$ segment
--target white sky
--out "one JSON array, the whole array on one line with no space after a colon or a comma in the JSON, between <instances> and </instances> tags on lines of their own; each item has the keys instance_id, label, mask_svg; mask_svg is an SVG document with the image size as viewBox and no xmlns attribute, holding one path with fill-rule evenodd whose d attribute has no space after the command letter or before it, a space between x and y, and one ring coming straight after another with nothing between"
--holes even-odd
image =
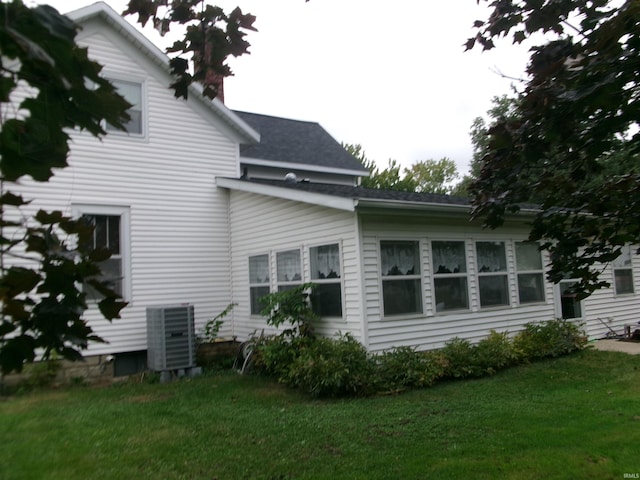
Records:
<instances>
[{"instance_id":1,"label":"white sky","mask_svg":"<svg viewBox=\"0 0 640 480\"><path fill-rule=\"evenodd\" d=\"M481 52L479 48L465 53L463 45L474 33L473 21L486 18L487 10L474 0L396 0L389 2L377 0L267 0L209 0L229 11L236 6L257 16L255 25L259 31L250 33L251 54L229 61L235 75L225 81L225 104L232 109L318 122L340 142L361 143L368 157L384 168L391 157L406 166L420 160L448 157L456 162L461 172L465 172L472 155L469 132L473 119L484 115L491 105L492 97L510 92L512 81L497 75L497 70L511 77L521 77L528 58L526 49L513 47L508 41L492 52ZM90 4L91 0L38 0L65 12ZM118 13L124 10L128 0L106 0ZM146 28L144 34L163 48L161 38ZM130 16L128 20L133 24L136 17Z\"/></svg>"}]
</instances>

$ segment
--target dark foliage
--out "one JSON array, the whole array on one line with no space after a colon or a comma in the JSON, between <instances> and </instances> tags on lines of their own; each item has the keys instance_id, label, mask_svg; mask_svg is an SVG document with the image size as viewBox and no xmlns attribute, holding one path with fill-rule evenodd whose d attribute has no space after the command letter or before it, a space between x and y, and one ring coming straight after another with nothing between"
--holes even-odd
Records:
<instances>
[{"instance_id":1,"label":"dark foliage","mask_svg":"<svg viewBox=\"0 0 640 480\"><path fill-rule=\"evenodd\" d=\"M476 22L477 34L466 43L467 49L479 45L485 50L495 47L494 39L510 35L515 43L544 39L532 47L526 81L516 101L516 109L512 117L499 119L489 130L488 147L479 176L471 188L475 198L474 216L482 218L487 226L495 228L503 224L508 215L519 211L523 202L538 201L540 210L532 219L531 240L542 240L542 247L550 251L552 263L549 276L553 282L568 276L580 279L579 290L583 296L608 284L600 279L601 266L618 257L622 245L640 242L640 223L636 220L640 205L640 171L638 164L640 135L636 128L640 112L640 2L629 0L622 3L603 0L543 0L537 1L487 0L493 10L488 20ZM607 168L620 162L626 168L616 171Z\"/></svg>"}]
</instances>

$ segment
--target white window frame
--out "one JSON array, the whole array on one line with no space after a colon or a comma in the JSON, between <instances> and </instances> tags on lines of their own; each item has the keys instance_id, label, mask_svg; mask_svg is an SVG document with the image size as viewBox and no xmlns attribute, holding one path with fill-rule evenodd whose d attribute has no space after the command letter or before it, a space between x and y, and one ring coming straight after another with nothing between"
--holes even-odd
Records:
<instances>
[{"instance_id":1,"label":"white window frame","mask_svg":"<svg viewBox=\"0 0 640 480\"><path fill-rule=\"evenodd\" d=\"M429 247L431 268L433 304L436 315L445 315L471 311L471 274L469 266L468 244L466 239L437 238L430 241ZM441 279L447 279L450 278L464 278L466 282L466 300L467 306L462 308L442 309L438 309L438 299L436 295L436 280ZM465 260L464 259L465 272L438 273L439 268L435 265L435 261L433 253L433 243L443 243L445 242L450 243L459 243L463 244Z\"/></svg>"},{"instance_id":2,"label":"white window frame","mask_svg":"<svg viewBox=\"0 0 640 480\"><path fill-rule=\"evenodd\" d=\"M527 305L540 304L546 302L545 272L544 263L542 256L542 252L539 251L539 244L536 242L532 242L524 240L520 241L514 241L514 252L515 262L516 284L518 299L518 305ZM541 277L542 299L538 300L528 301L523 302L521 299L521 291L520 289L521 283L520 275L528 275L530 276L535 275ZM518 244L525 244L534 245L538 250L538 257L540 261L540 269L524 269L522 270L518 269Z\"/></svg>"},{"instance_id":3,"label":"white window frame","mask_svg":"<svg viewBox=\"0 0 640 480\"><path fill-rule=\"evenodd\" d=\"M422 268L422 253L421 242L419 239L405 238L384 238L377 241L378 248L379 269L380 283L380 300L383 318L403 318L420 316L424 316L424 292ZM417 250L417 266L418 271L412 274L404 273L396 275L391 275L383 271L382 246L384 242L391 243L412 243L416 244ZM397 313L387 313L384 298L384 293L385 283L389 283L409 280L414 281L418 280L418 290L417 295L418 307L417 311Z\"/></svg>"},{"instance_id":4,"label":"white window frame","mask_svg":"<svg viewBox=\"0 0 640 480\"><path fill-rule=\"evenodd\" d=\"M319 285L339 285L340 291L340 316L330 316L325 318L344 318L345 305L344 304L344 298L343 271L344 265L342 253L342 246L340 241L334 241L310 246L308 250L309 268L309 281L314 284ZM314 257L313 250L324 247L331 247L336 245L338 249L339 270L340 270L337 277L329 277L321 278L315 275L313 269L313 265ZM312 305L313 303L313 294L312 296Z\"/></svg>"},{"instance_id":5,"label":"white window frame","mask_svg":"<svg viewBox=\"0 0 640 480\"><path fill-rule=\"evenodd\" d=\"M130 208L126 206L93 205L89 204L74 204L72 207L72 215L77 218L87 215L95 215L116 216L120 217L120 252L122 275L122 297L124 301L131 302L132 295L131 276L131 265ZM90 303L92 299L87 299Z\"/></svg>"},{"instance_id":6,"label":"white window frame","mask_svg":"<svg viewBox=\"0 0 640 480\"><path fill-rule=\"evenodd\" d=\"M621 255L612 262L614 291L616 296L624 296L633 295L635 292L635 288L633 270L633 252L630 244L623 246ZM631 291L627 291L619 292L618 289L617 274L620 272L627 272L630 274L631 282Z\"/></svg>"},{"instance_id":7,"label":"white window frame","mask_svg":"<svg viewBox=\"0 0 640 480\"><path fill-rule=\"evenodd\" d=\"M104 127L109 135L115 135L140 139L146 139L148 132L148 119L147 96L147 91L146 80L139 78L132 77L127 78L122 75L117 75L105 74L105 78L112 83L117 90L117 82L140 86L140 96L141 132L130 132L126 130L119 130L105 123Z\"/></svg>"},{"instance_id":8,"label":"white window frame","mask_svg":"<svg viewBox=\"0 0 640 480\"><path fill-rule=\"evenodd\" d=\"M500 240L477 240L474 242L476 263L476 272L477 280L476 285L478 296L478 301L480 309L492 309L509 307L511 303L509 272L507 257L507 242ZM478 244L482 243L489 244L501 244L502 248L504 267L502 270L484 271L484 265L479 265L480 259L479 260ZM501 278L504 280L505 290L504 295L506 299L506 303L495 304L482 306L482 296L481 283L483 278Z\"/></svg>"},{"instance_id":9,"label":"white window frame","mask_svg":"<svg viewBox=\"0 0 640 480\"><path fill-rule=\"evenodd\" d=\"M270 253L264 253L260 254L250 255L248 258L249 288L249 312L251 316L260 316L260 311L254 313L252 310L253 305L252 300L252 289L257 288L267 288L269 293L271 293L271 279L272 275L271 266L271 257ZM266 257L267 259L267 268L268 276L265 280L261 282L253 281L251 274L251 258Z\"/></svg>"}]
</instances>

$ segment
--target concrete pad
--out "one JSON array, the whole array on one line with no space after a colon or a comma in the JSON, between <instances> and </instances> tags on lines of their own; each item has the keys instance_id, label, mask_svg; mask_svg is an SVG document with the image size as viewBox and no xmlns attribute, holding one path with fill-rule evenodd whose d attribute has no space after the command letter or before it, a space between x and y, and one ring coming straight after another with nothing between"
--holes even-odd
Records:
<instances>
[{"instance_id":1,"label":"concrete pad","mask_svg":"<svg viewBox=\"0 0 640 480\"><path fill-rule=\"evenodd\" d=\"M593 347L597 350L606 351L613 351L636 355L640 355L640 342L623 341L611 339L605 339L601 340L598 340L592 343Z\"/></svg>"}]
</instances>

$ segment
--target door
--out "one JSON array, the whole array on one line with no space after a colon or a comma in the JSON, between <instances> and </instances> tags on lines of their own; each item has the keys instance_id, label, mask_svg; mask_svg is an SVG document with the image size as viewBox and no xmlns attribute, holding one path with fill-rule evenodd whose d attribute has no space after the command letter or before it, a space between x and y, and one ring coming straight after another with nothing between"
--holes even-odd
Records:
<instances>
[{"instance_id":1,"label":"door","mask_svg":"<svg viewBox=\"0 0 640 480\"><path fill-rule=\"evenodd\" d=\"M578 319L583 318L583 308L581 300L578 299L577 294L572 291L572 287L578 283L578 280L566 279L559 282L556 286L556 298L560 297L560 305L556 305L556 315L563 319Z\"/></svg>"}]
</instances>

